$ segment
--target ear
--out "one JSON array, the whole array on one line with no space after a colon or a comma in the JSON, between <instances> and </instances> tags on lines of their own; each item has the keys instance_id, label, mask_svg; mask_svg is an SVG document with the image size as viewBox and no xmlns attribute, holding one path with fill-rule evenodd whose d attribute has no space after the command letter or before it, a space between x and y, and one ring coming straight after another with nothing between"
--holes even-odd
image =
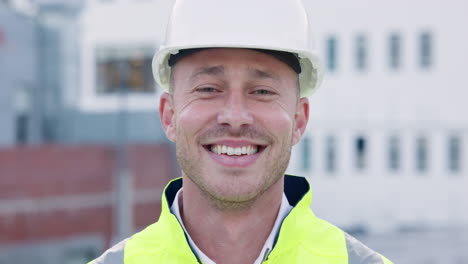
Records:
<instances>
[{"instance_id":1,"label":"ear","mask_svg":"<svg viewBox=\"0 0 468 264\"><path fill-rule=\"evenodd\" d=\"M160 99L159 110L160 120L165 133L169 140L173 141L174 143L176 138L175 135L175 131L174 112L172 96L169 93L165 92L161 95Z\"/></svg>"},{"instance_id":2,"label":"ear","mask_svg":"<svg viewBox=\"0 0 468 264\"><path fill-rule=\"evenodd\" d=\"M295 117L295 126L294 128L292 141L293 145L297 144L300 140L306 128L309 118L309 103L308 98L304 97L300 99L298 103L297 102Z\"/></svg>"}]
</instances>

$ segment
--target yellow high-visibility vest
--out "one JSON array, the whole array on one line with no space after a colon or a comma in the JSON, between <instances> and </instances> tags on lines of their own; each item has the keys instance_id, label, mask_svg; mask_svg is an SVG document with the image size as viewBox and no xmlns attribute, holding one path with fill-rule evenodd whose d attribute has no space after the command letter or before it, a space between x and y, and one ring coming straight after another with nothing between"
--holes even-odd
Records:
<instances>
[{"instance_id":1,"label":"yellow high-visibility vest","mask_svg":"<svg viewBox=\"0 0 468 264\"><path fill-rule=\"evenodd\" d=\"M306 178L286 175L284 181L284 191L289 202L293 208L285 218L277 235L274 247L264 259L265 264L295 263L330 264L393 264L388 259L368 248L354 238L335 226L315 216L310 207L312 195ZM100 257L88 264L195 264L200 263L189 244L183 229L175 216L170 211L170 207L178 190L182 187L182 178L171 181L165 188L162 199L162 210L159 220L142 231L123 241L107 251Z\"/></svg>"}]
</instances>

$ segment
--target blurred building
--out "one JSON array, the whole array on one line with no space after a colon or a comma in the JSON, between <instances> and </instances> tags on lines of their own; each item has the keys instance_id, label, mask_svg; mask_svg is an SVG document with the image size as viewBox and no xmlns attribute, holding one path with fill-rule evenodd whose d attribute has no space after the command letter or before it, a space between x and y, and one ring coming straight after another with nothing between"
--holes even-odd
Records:
<instances>
[{"instance_id":1,"label":"blurred building","mask_svg":"<svg viewBox=\"0 0 468 264\"><path fill-rule=\"evenodd\" d=\"M126 137L129 141L150 142L157 142L166 139L160 126L158 111L160 91L153 78L151 66L152 57L163 37L172 1L147 1L129 0L107 1L90 0L86 2L86 7L82 12L79 20L81 34L79 43L80 51L80 89L74 100L74 107L80 114L76 123L79 124L74 130L72 141L96 141L100 142L112 140L116 137ZM125 135L115 133L122 122L126 123Z\"/></svg>"},{"instance_id":2,"label":"blurred building","mask_svg":"<svg viewBox=\"0 0 468 264\"><path fill-rule=\"evenodd\" d=\"M139 4L135 1L37 1L39 8L38 17L48 33L39 45L44 49L40 52L49 62L49 69L44 69L44 81L50 92L48 98L51 103L46 103L43 108L44 114L44 130L43 137L45 141L67 143L112 143L117 141L140 142L159 142L164 139L159 123L157 111L158 104L156 84L152 78L150 63L152 54L157 47L157 40L151 30L156 21L147 15L142 21L138 13L156 10L155 1L146 1ZM132 37L137 32L145 32L143 36ZM109 40L109 35L114 37Z\"/></svg>"},{"instance_id":3,"label":"blurred building","mask_svg":"<svg viewBox=\"0 0 468 264\"><path fill-rule=\"evenodd\" d=\"M4 132L1 136L10 138L1 145L32 144L58 142L71 142L70 135L74 129L76 112L71 102L73 97L79 92L79 74L78 70L79 60L77 16L82 8L82 1L53 1L11 0L0 3L2 26L2 42L0 50L2 54L2 92L6 94L2 98L5 102L1 104L6 110L4 115L8 115L10 119L0 123Z\"/></svg>"},{"instance_id":4,"label":"blurred building","mask_svg":"<svg viewBox=\"0 0 468 264\"><path fill-rule=\"evenodd\" d=\"M8 92L2 89L5 111L3 112L1 125L7 133L2 134L1 145L9 145L35 143L112 143L119 141L156 143L166 140L159 123L158 110L158 89L151 73L151 60L163 33L171 1L162 4L156 1L148 1L122 0L118 1L84 0L63 1L53 0L13 0L0 3L2 25L0 51L8 56L2 57L2 81Z\"/></svg>"},{"instance_id":5,"label":"blurred building","mask_svg":"<svg viewBox=\"0 0 468 264\"><path fill-rule=\"evenodd\" d=\"M162 15L154 16L155 11L164 6L154 1L104 1L12 0L0 2L0 82L0 130L0 263L83 263L99 255L119 238L119 227L122 220L117 216L122 209L127 210L129 221L125 228L132 233L158 220L162 188L168 181L178 175L172 149L167 143L159 124L158 109L158 91L151 73L150 61L158 42L156 27L164 30ZM119 184L121 171L130 171L126 184ZM127 207L121 207L122 196L119 189L127 192Z\"/></svg>"},{"instance_id":6,"label":"blurred building","mask_svg":"<svg viewBox=\"0 0 468 264\"><path fill-rule=\"evenodd\" d=\"M36 47L37 39L37 27L33 18L26 14L11 8L8 2L0 2L0 93L0 138L0 147L14 145L18 142L24 142L29 139L33 140L36 135L28 134L26 132L27 127L37 125L37 117L30 114L38 102L33 99L38 87L38 68Z\"/></svg>"},{"instance_id":7,"label":"blurred building","mask_svg":"<svg viewBox=\"0 0 468 264\"><path fill-rule=\"evenodd\" d=\"M459 27L467 22L465 11L468 7L467 2L458 0L442 1L394 1L388 2L361 0L352 2L334 1L304 1L310 12L310 16L317 32L318 49L323 58L327 73L321 88L310 99L310 121L305 137L295 149L289 171L308 177L312 183L314 194L313 208L317 214L351 231L360 232L380 232L468 225L468 196L465 191L468 184L468 123L466 98L468 98L467 82L463 76L468 64L468 38Z\"/></svg>"}]
</instances>

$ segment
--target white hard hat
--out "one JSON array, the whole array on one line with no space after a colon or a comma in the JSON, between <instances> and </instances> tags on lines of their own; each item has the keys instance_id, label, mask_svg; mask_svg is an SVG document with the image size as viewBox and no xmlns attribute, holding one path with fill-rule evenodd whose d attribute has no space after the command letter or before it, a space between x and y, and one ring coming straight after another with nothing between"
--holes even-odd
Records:
<instances>
[{"instance_id":1,"label":"white hard hat","mask_svg":"<svg viewBox=\"0 0 468 264\"><path fill-rule=\"evenodd\" d=\"M176 54L181 50L199 48L247 48L289 52L298 55L301 71L299 77L301 96L308 96L319 86L323 72L323 69L317 55L313 52L311 32L306 12L300 0L176 0L167 29L165 41L153 58L153 74L157 82L167 92L169 88L171 69L168 63L169 55Z\"/></svg>"}]
</instances>

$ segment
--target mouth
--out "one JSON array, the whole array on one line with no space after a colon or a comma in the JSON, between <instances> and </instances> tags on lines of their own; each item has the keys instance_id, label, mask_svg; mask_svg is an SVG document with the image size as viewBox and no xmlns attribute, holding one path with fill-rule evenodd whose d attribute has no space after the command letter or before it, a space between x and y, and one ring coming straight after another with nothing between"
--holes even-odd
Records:
<instances>
[{"instance_id":1,"label":"mouth","mask_svg":"<svg viewBox=\"0 0 468 264\"><path fill-rule=\"evenodd\" d=\"M247 167L255 163L262 153L267 147L266 145L246 144L231 144L227 145L221 144L210 144L208 145L203 145L203 148L207 151L209 156L216 162L220 165L227 167Z\"/></svg>"},{"instance_id":2,"label":"mouth","mask_svg":"<svg viewBox=\"0 0 468 264\"><path fill-rule=\"evenodd\" d=\"M212 144L208 145L204 145L203 147L207 150L211 152L219 155L223 155L232 157L236 157L252 155L263 151L266 147L261 145L248 145L236 147L229 146L225 145L215 144Z\"/></svg>"}]
</instances>

